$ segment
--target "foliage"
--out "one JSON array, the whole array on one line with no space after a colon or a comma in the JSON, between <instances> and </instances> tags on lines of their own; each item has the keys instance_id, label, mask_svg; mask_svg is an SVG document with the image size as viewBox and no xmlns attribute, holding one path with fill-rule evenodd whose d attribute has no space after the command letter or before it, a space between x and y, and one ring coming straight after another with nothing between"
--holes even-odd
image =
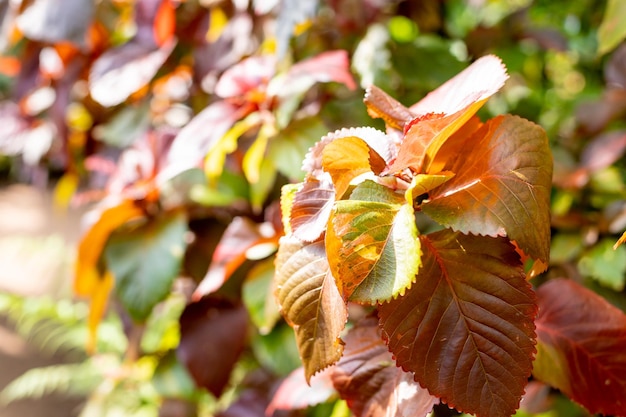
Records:
<instances>
[{"instance_id":1,"label":"foliage","mask_svg":"<svg viewBox=\"0 0 626 417\"><path fill-rule=\"evenodd\" d=\"M90 205L74 268L74 293L90 302L79 331L91 356L83 366L107 357L104 373L82 412L154 415L182 403L188 415L427 415L449 415L446 405L478 416L539 414L572 415L571 400L594 413L624 415L624 297L626 172L622 156L626 149L623 7L619 1L550 2L546 1L276 1L139 0L71 1L9 2L1 8L0 59L0 171L12 180L54 184L56 203ZM107 348L112 323L123 344ZM33 316L31 322L47 323L52 311Z\"/></svg>"}]
</instances>

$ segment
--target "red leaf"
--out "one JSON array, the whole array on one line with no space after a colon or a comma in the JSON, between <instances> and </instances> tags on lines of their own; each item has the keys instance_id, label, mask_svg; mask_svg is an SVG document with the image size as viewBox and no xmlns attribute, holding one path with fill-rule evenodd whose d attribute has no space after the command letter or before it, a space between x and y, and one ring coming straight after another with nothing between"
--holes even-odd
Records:
<instances>
[{"instance_id":1,"label":"red leaf","mask_svg":"<svg viewBox=\"0 0 626 417\"><path fill-rule=\"evenodd\" d=\"M313 178L309 178L296 193L291 209L290 222L294 236L306 242L312 242L318 239L326 229L327 224L335 199L335 192L332 184L328 181L320 181Z\"/></svg>"},{"instance_id":2,"label":"red leaf","mask_svg":"<svg viewBox=\"0 0 626 417\"><path fill-rule=\"evenodd\" d=\"M221 97L226 98L242 98L256 90L267 85L270 79L274 76L276 64L276 60L275 56L265 55L263 56L256 56L245 59L228 69L223 73L215 87L215 93Z\"/></svg>"},{"instance_id":3,"label":"red leaf","mask_svg":"<svg viewBox=\"0 0 626 417\"><path fill-rule=\"evenodd\" d=\"M328 368L310 378L310 384L306 381L304 368L300 367L291 372L288 377L281 382L275 394L266 411L267 416L271 415L277 410L291 410L302 409L325 402L335 394L331 377L333 368Z\"/></svg>"},{"instance_id":4,"label":"red leaf","mask_svg":"<svg viewBox=\"0 0 626 417\"><path fill-rule=\"evenodd\" d=\"M552 176L552 159L546 135L542 128L521 118L510 116L500 116L488 121L470 137L454 136L441 149L449 157L442 169L453 172L455 176L429 193L429 199L422 204L422 210L440 224L467 233L495 236L506 236L515 241L522 250L533 258L547 261L549 257L550 225L549 205Z\"/></svg>"},{"instance_id":5,"label":"red leaf","mask_svg":"<svg viewBox=\"0 0 626 417\"><path fill-rule=\"evenodd\" d=\"M292 83L325 82L337 82L343 84L353 91L357 87L352 75L349 70L350 66L348 53L344 50L335 50L321 53L311 58L299 62L292 66L288 72L287 77L287 84Z\"/></svg>"},{"instance_id":6,"label":"red leaf","mask_svg":"<svg viewBox=\"0 0 626 417\"><path fill-rule=\"evenodd\" d=\"M548 282L540 287L537 292L539 308L539 315L536 322L539 345L533 372L535 377L559 389L593 413L599 413L607 415L626 416L626 315L621 311L593 292L569 280L557 279Z\"/></svg>"},{"instance_id":7,"label":"red leaf","mask_svg":"<svg viewBox=\"0 0 626 417\"><path fill-rule=\"evenodd\" d=\"M162 46L173 37L176 27L176 20L175 9L172 3L172 0L162 0L156 12L153 25L154 37L155 41L158 46Z\"/></svg>"},{"instance_id":8,"label":"red leaf","mask_svg":"<svg viewBox=\"0 0 626 417\"><path fill-rule=\"evenodd\" d=\"M386 416L405 417L413 417L426 416L439 400L414 381L412 373L407 373L395 366L393 357L382 340L376 318L370 317L359 322L348 334L345 338L346 345L343 356L332 370L332 382L342 398L346 400L350 408L356 417L382 417Z\"/></svg>"},{"instance_id":9,"label":"red leaf","mask_svg":"<svg viewBox=\"0 0 626 417\"><path fill-rule=\"evenodd\" d=\"M373 118L382 118L388 126L394 129L400 130L404 130L405 125L415 118L415 115L406 107L401 104L375 85L371 85L365 92L364 102L366 105L368 114Z\"/></svg>"},{"instance_id":10,"label":"red leaf","mask_svg":"<svg viewBox=\"0 0 626 417\"><path fill-rule=\"evenodd\" d=\"M464 412L474 413L482 417L500 417L513 415L518 406L532 368L532 361L535 351L535 336L533 320L537 310L532 290L527 282L518 256L513 247L506 239L464 235L446 230L420 237L423 254L422 259L423 265L417 275L417 280L403 296L379 306L379 315L384 337L399 366L415 373L416 380L444 402Z\"/></svg>"},{"instance_id":11,"label":"red leaf","mask_svg":"<svg viewBox=\"0 0 626 417\"><path fill-rule=\"evenodd\" d=\"M177 350L177 357L187 368L197 385L205 388L217 397L221 395L229 380L231 372L245 346L248 329L248 317L246 309L241 304L220 298L206 297L199 301L188 305L183 312L180 321L181 340Z\"/></svg>"}]
</instances>

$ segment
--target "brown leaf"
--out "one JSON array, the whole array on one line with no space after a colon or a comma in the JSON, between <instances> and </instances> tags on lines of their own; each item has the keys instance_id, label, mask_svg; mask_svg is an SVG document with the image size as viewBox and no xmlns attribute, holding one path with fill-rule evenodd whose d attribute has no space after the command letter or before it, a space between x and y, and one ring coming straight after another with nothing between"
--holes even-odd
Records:
<instances>
[{"instance_id":1,"label":"brown leaf","mask_svg":"<svg viewBox=\"0 0 626 417\"><path fill-rule=\"evenodd\" d=\"M548 282L540 287L537 292L539 308L539 315L536 321L538 338L538 352L533 371L535 377L559 389L593 413L618 416L626 416L626 315L597 294L569 280L557 279Z\"/></svg>"},{"instance_id":2,"label":"brown leaf","mask_svg":"<svg viewBox=\"0 0 626 417\"><path fill-rule=\"evenodd\" d=\"M542 128L521 118L510 116L500 116L490 120L469 138L456 137L447 142L441 150L450 157L443 169L453 172L455 176L439 187L431 190L428 200L422 204L422 211L441 224L466 233L494 236L506 236L515 241L522 250L533 258L547 261L549 257L550 229L549 205L552 176L552 159L546 135Z\"/></svg>"},{"instance_id":3,"label":"brown leaf","mask_svg":"<svg viewBox=\"0 0 626 417\"><path fill-rule=\"evenodd\" d=\"M283 315L289 324L294 328L298 347L305 371L306 380L310 381L311 376L336 362L342 356L343 344L339 337L347 320L347 307L340 294L330 273L322 240L311 244L306 244L293 237L282 237L276 260L275 293Z\"/></svg>"},{"instance_id":4,"label":"brown leaf","mask_svg":"<svg viewBox=\"0 0 626 417\"><path fill-rule=\"evenodd\" d=\"M407 108L375 85L372 85L366 89L364 100L369 115L373 118L382 118L388 126L397 130L404 130L405 125L415 118L415 115Z\"/></svg>"},{"instance_id":5,"label":"brown leaf","mask_svg":"<svg viewBox=\"0 0 626 417\"><path fill-rule=\"evenodd\" d=\"M207 389L217 397L221 395L229 380L231 372L246 344L248 328L248 315L244 306L226 299L214 297L205 297L199 301L188 305L183 312L180 318L180 324L181 340L176 352L178 358L187 368L197 385Z\"/></svg>"},{"instance_id":6,"label":"brown leaf","mask_svg":"<svg viewBox=\"0 0 626 417\"><path fill-rule=\"evenodd\" d=\"M522 266L513 246L506 239L464 235L446 230L420 237L423 253L422 259L423 265L418 273L416 282L403 296L379 306L379 315L384 337L399 366L415 373L416 380L444 402L464 412L472 413L482 417L500 417L513 415L518 406L532 368L532 361L535 351L535 336L533 320L537 310L532 290L526 281Z\"/></svg>"},{"instance_id":7,"label":"brown leaf","mask_svg":"<svg viewBox=\"0 0 626 417\"><path fill-rule=\"evenodd\" d=\"M388 416L401 417L413 417L426 416L439 400L415 382L412 373L406 372L395 366L394 359L381 338L381 332L376 318L370 317L358 323L345 337L346 344L343 356L332 370L332 382L342 398L347 401L349 407L356 417L384 417Z\"/></svg>"}]
</instances>

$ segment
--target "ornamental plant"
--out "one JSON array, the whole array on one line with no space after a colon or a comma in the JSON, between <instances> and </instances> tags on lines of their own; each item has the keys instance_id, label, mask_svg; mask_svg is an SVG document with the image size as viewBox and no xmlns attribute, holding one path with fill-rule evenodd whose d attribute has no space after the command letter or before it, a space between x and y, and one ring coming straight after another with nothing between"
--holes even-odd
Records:
<instances>
[{"instance_id":1,"label":"ornamental plant","mask_svg":"<svg viewBox=\"0 0 626 417\"><path fill-rule=\"evenodd\" d=\"M307 382L317 373L333 365L323 373L357 416L402 415L425 416L440 401L457 410L483 417L509 416L516 412L535 363L534 377L558 388L594 412L623 415L624 380L619 376L619 363L599 356L619 354L619 343L623 343L623 315L599 297L568 280L551 280L535 292L528 281L546 268L550 246L550 201L552 158L546 133L533 122L506 114L483 122L474 114L504 83L508 76L499 58L487 55L410 107L404 106L373 85L367 89L364 101L370 115L385 121L386 132L367 127L338 130L323 137L307 154L302 165L307 174L304 182L283 187L281 203L285 236L281 238L276 260L275 293L283 315L294 330ZM574 305L578 302L613 322L613 339L583 323L592 324ZM348 326L349 311L362 315L366 315ZM572 334L573 320L582 325ZM348 308L359 304L366 309Z\"/></svg>"}]
</instances>

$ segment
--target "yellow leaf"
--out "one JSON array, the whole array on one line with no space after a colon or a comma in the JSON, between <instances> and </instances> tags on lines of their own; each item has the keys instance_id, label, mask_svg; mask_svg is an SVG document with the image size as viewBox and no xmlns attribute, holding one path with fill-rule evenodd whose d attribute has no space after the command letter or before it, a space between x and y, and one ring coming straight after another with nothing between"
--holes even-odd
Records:
<instances>
[{"instance_id":1,"label":"yellow leaf","mask_svg":"<svg viewBox=\"0 0 626 417\"><path fill-rule=\"evenodd\" d=\"M87 349L88 353L94 353L96 349L97 335L97 329L106 309L109 295L114 285L114 278L111 272L107 271L103 276L98 278L92 293L88 319L89 337L87 345Z\"/></svg>"},{"instance_id":2,"label":"yellow leaf","mask_svg":"<svg viewBox=\"0 0 626 417\"><path fill-rule=\"evenodd\" d=\"M622 244L626 242L626 232L624 232L617 242L615 244L613 247L614 250L618 250L616 249Z\"/></svg>"},{"instance_id":3,"label":"yellow leaf","mask_svg":"<svg viewBox=\"0 0 626 417\"><path fill-rule=\"evenodd\" d=\"M261 164L265 155L270 134L271 127L265 123L261 129L254 143L250 147L244 156L242 168L247 180L252 184L259 183Z\"/></svg>"},{"instance_id":4,"label":"yellow leaf","mask_svg":"<svg viewBox=\"0 0 626 417\"><path fill-rule=\"evenodd\" d=\"M55 207L64 209L67 208L72 197L75 193L78 186L78 177L75 173L67 172L60 179L54 189L54 203Z\"/></svg>"},{"instance_id":5,"label":"yellow leaf","mask_svg":"<svg viewBox=\"0 0 626 417\"><path fill-rule=\"evenodd\" d=\"M209 27L205 36L208 43L212 43L216 41L220 37L228 23L228 17L224 11L219 7L213 7L210 11L210 18Z\"/></svg>"}]
</instances>

